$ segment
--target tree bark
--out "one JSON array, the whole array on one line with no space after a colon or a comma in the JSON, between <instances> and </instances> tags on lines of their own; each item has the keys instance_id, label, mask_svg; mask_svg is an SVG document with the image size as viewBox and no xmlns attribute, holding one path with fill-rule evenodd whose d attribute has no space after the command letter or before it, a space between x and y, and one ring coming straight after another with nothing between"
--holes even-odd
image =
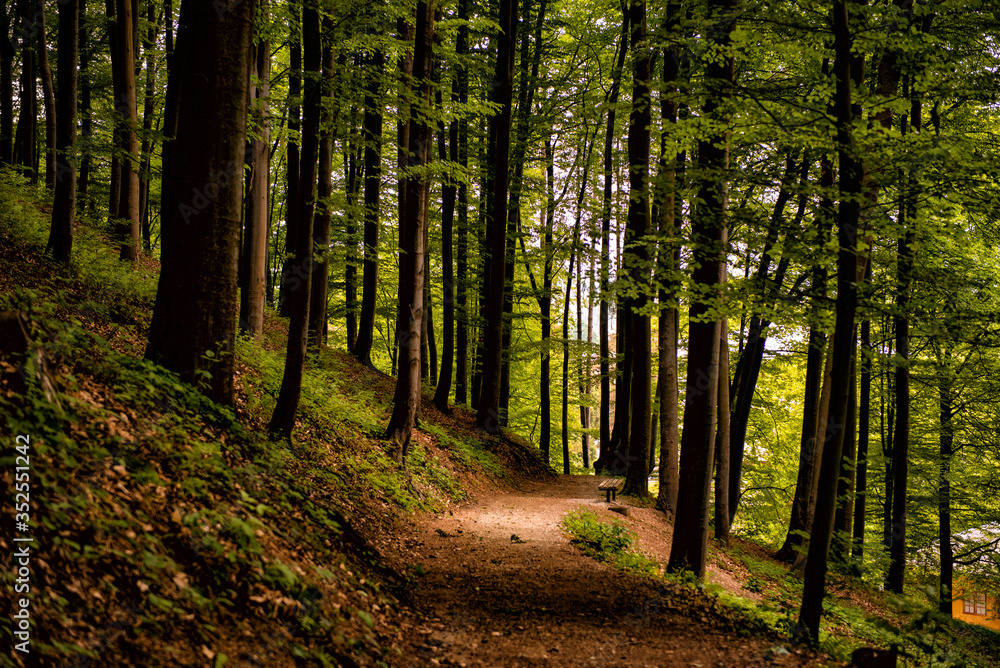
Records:
<instances>
[{"instance_id":1,"label":"tree bark","mask_svg":"<svg viewBox=\"0 0 1000 668\"><path fill-rule=\"evenodd\" d=\"M729 394L732 408L729 440L732 451L728 495L730 500L729 513L729 524L734 520L741 492L742 470L747 428L753 399L766 345L767 333L770 323L763 313L757 312L751 316L747 343L737 361L736 372ZM780 181L779 190L768 225L768 233L758 269L754 278L754 286L764 297L763 308L772 307L782 286L789 259L784 253L772 278L771 273L771 252L778 239L783 222L786 208L793 195L792 189L796 174L796 156L791 152L786 158L784 171ZM803 171L809 166L807 156L803 156Z\"/></svg>"},{"instance_id":2,"label":"tree bark","mask_svg":"<svg viewBox=\"0 0 1000 668\"><path fill-rule=\"evenodd\" d=\"M374 340L374 327L378 276L379 218L383 119L381 109L382 95L380 85L385 59L382 50L377 50L371 55L365 94L365 107L363 131L365 148L364 171L364 246L361 308L358 326L358 336L352 353L361 363L373 368L371 353Z\"/></svg>"},{"instance_id":3,"label":"tree bark","mask_svg":"<svg viewBox=\"0 0 1000 668\"><path fill-rule=\"evenodd\" d=\"M852 562L854 576L861 576L864 564L864 539L866 520L868 453L870 420L871 384L871 363L872 351L870 332L870 320L867 314L861 325L860 366L860 384L858 408L858 431L856 485L856 496L854 508ZM872 277L872 260L868 261L866 269L865 287L870 286Z\"/></svg>"},{"instance_id":4,"label":"tree bark","mask_svg":"<svg viewBox=\"0 0 1000 668\"><path fill-rule=\"evenodd\" d=\"M334 78L336 74L336 62L332 43L334 26L331 19L327 15L322 21L324 33L327 37L322 47L322 70L319 94L325 99L321 104L321 115L319 128L318 179L313 231L313 246L312 279L309 314L309 335L312 347L317 350L325 345L327 336L327 312L330 264L331 224L333 209L330 199L333 192L332 173L335 121L334 102Z\"/></svg>"},{"instance_id":5,"label":"tree bark","mask_svg":"<svg viewBox=\"0 0 1000 668\"><path fill-rule=\"evenodd\" d=\"M568 394L569 378L569 345L570 327L569 318L572 293L574 265L577 253L577 245L576 241L579 237L580 216L581 212L578 208L574 237L574 242L571 247L566 282L566 291L563 314L562 361L562 384L561 425L563 469L563 475L570 475L569 421L568 414L569 398Z\"/></svg>"},{"instance_id":6,"label":"tree bark","mask_svg":"<svg viewBox=\"0 0 1000 668\"><path fill-rule=\"evenodd\" d=\"M428 119L430 104L430 76L433 59L434 4L421 1L417 5L413 77L414 85L419 86L414 101L421 112L410 123L407 164L404 180L407 213L400 231L400 246L397 330L399 359L393 411L385 435L396 448L395 456L399 463L404 464L420 403L420 344L425 257L426 202L429 188L427 177L418 171L430 158L433 141L433 130Z\"/></svg>"},{"instance_id":7,"label":"tree bark","mask_svg":"<svg viewBox=\"0 0 1000 668\"><path fill-rule=\"evenodd\" d=\"M846 2L835 0L833 11L833 27L836 57L834 67L836 82L835 101L840 172L839 185L841 199L838 215L838 263L835 331L831 353L834 358L829 416L822 456L817 499L804 575L803 597L795 636L817 643L836 502L836 496L847 414L850 377L850 357L853 347L857 270L856 240L858 227L862 169L854 153L853 128L851 61L852 38Z\"/></svg>"},{"instance_id":8,"label":"tree bark","mask_svg":"<svg viewBox=\"0 0 1000 668\"><path fill-rule=\"evenodd\" d=\"M13 165L14 145L13 102L13 65L16 54L14 34L14 29L16 16L8 13L8 9L14 9L13 5L9 7L7 2L0 6L0 164Z\"/></svg>"},{"instance_id":9,"label":"tree bark","mask_svg":"<svg viewBox=\"0 0 1000 668\"><path fill-rule=\"evenodd\" d=\"M193 383L204 379L203 371L212 374L207 380L208 396L230 406L233 402L233 350L237 318L237 265L247 104L247 82L254 11L253 3L238 4L222 17L208 4L183 0L178 33L172 99L188 102L177 105L176 131L163 210L161 245L161 272L145 356L178 373L183 380Z\"/></svg>"},{"instance_id":10,"label":"tree bark","mask_svg":"<svg viewBox=\"0 0 1000 668\"><path fill-rule=\"evenodd\" d=\"M468 379L469 327L469 315L467 298L468 274L468 184L464 178L458 186L457 203L457 278L455 296L456 305L455 358L455 404L466 404L469 399ZM468 74L462 59L468 51L468 0L459 0L458 7L459 26L456 44L456 55L459 60L455 78L458 90L457 101L460 109L464 110L468 103ZM458 162L464 173L468 166L468 117L463 113L458 120ZM453 101L456 94L453 88Z\"/></svg>"},{"instance_id":11,"label":"tree bark","mask_svg":"<svg viewBox=\"0 0 1000 668\"><path fill-rule=\"evenodd\" d=\"M92 133L91 83L90 70L91 52L88 44L89 26L86 17L86 0L78 0L79 10L78 51L79 55L78 84L78 100L80 140L78 144L79 166L77 180L77 192L78 206L81 211L92 211L95 203L89 195L89 186L91 166L92 162L90 144ZM0 81L0 91L4 86Z\"/></svg>"},{"instance_id":12,"label":"tree bark","mask_svg":"<svg viewBox=\"0 0 1000 668\"><path fill-rule=\"evenodd\" d=\"M852 349L850 364L850 379L847 418L837 491L838 502L835 514L832 558L838 568L846 571L846 567L850 564L854 502L855 474L857 463L856 439L857 429L857 377L856 364L857 346Z\"/></svg>"},{"instance_id":13,"label":"tree bark","mask_svg":"<svg viewBox=\"0 0 1000 668\"><path fill-rule=\"evenodd\" d=\"M268 426L271 436L290 440L301 394L301 386L307 349L310 302L313 276L313 232L318 185L317 172L322 93L320 80L322 63L320 19L316 9L305 6L302 12L303 85L301 148L297 198L299 205L299 216L294 244L294 272L301 279L287 283L286 294L290 315L284 372L275 408Z\"/></svg>"},{"instance_id":14,"label":"tree bark","mask_svg":"<svg viewBox=\"0 0 1000 668\"><path fill-rule=\"evenodd\" d=\"M954 561L951 525L951 497L950 482L954 435L953 419L954 413L953 371L951 367L951 350L938 353L938 397L940 426L939 437L938 503L940 576L939 591L939 611L951 618L954 593L953 580Z\"/></svg>"},{"instance_id":15,"label":"tree bark","mask_svg":"<svg viewBox=\"0 0 1000 668\"><path fill-rule=\"evenodd\" d=\"M265 280L269 223L269 214L270 122L268 110L270 94L270 41L262 37L258 43L252 69L256 83L251 86L252 114L258 135L249 141L251 166L250 183L244 229L242 260L246 264L245 281L241 288L240 331L256 340L260 340L263 334L264 310L266 284Z\"/></svg>"},{"instance_id":16,"label":"tree bark","mask_svg":"<svg viewBox=\"0 0 1000 668\"><path fill-rule=\"evenodd\" d=\"M623 11L621 36L619 42L616 62L612 72L611 87L606 98L606 105L608 109L603 155L603 199L601 223L600 300L600 339L599 343L601 396L600 403L600 426L599 455L594 464L595 471L610 470L614 462L611 432L611 386L609 324L611 291L610 282L610 237L613 185L613 156L616 110L630 31L630 11Z\"/></svg>"},{"instance_id":17,"label":"tree bark","mask_svg":"<svg viewBox=\"0 0 1000 668\"><path fill-rule=\"evenodd\" d=\"M499 22L500 32L497 58L495 100L501 111L490 120L496 129L496 151L494 167L492 216L494 220L491 237L488 241L492 258L489 267L486 313L484 328L484 348L481 392L477 409L477 426L489 433L499 433L500 386L502 326L505 267L504 263L507 235L504 223L507 199L508 169L510 150L510 129L514 49L517 26L517 3L513 0L500 0Z\"/></svg>"},{"instance_id":18,"label":"tree bark","mask_svg":"<svg viewBox=\"0 0 1000 668\"><path fill-rule=\"evenodd\" d=\"M444 412L449 411L449 401L453 376L455 313L455 287L453 245L455 203L457 196L457 184L448 178L442 186L442 264L443 270L442 287L443 293L442 340L441 370L434 397L435 407ZM446 146L443 127L440 132L439 145L439 157L442 162L449 160L454 166L458 161L458 122L454 119L449 125L449 139ZM457 82L453 82L452 102L457 102Z\"/></svg>"},{"instance_id":19,"label":"tree bark","mask_svg":"<svg viewBox=\"0 0 1000 668\"><path fill-rule=\"evenodd\" d=\"M692 570L700 580L705 574L708 526L711 513L709 503L717 410L717 385L719 381L720 319L708 320L709 314L719 296L721 278L725 270L727 239L726 207L727 203L728 137L723 129L699 140L699 165L702 171L698 197L701 203L691 221L691 242L694 268L692 281L706 297L692 299L689 311L689 347L683 432L680 453L680 479L677 506L687 510L675 519L674 537L668 567L671 571ZM718 127L727 128L725 104L730 95L734 74L734 59L729 50L731 34L735 27L737 0L709 0L711 43L727 55L710 63L706 73L707 97L702 111L706 118L718 120Z\"/></svg>"},{"instance_id":20,"label":"tree bark","mask_svg":"<svg viewBox=\"0 0 1000 668\"><path fill-rule=\"evenodd\" d=\"M892 514L892 532L889 553L890 561L886 579L886 589L896 593L902 593L906 566L906 544L909 448L910 431L909 314L910 295L915 253L914 249L917 206L917 182L913 169L902 183L903 200L900 207L899 224L904 232L898 241L897 254L896 301L897 311L895 316L896 342L895 396L896 412L896 422L893 446L893 462L894 492ZM919 133L921 129L921 101L915 94L911 104L910 123L913 132ZM902 134L906 134L905 120Z\"/></svg>"},{"instance_id":21,"label":"tree bark","mask_svg":"<svg viewBox=\"0 0 1000 668\"><path fill-rule=\"evenodd\" d=\"M794 564L799 573L805 565L805 549L815 507L815 493L825 436L820 433L821 416L823 401L823 388L828 386L825 369L829 367L824 352L828 346L827 335L822 331L820 323L823 312L823 304L827 298L827 271L822 261L817 257L813 262L810 324L803 401L804 406L796 484L788 530L783 544L776 554L776 558ZM832 197L822 196L816 218L816 249L825 247L829 228L834 222L835 212ZM826 193L834 186L833 163L827 154L820 158L820 184Z\"/></svg>"},{"instance_id":22,"label":"tree bark","mask_svg":"<svg viewBox=\"0 0 1000 668\"><path fill-rule=\"evenodd\" d=\"M57 112L52 73L48 58L48 47L46 43L45 8L45 0L36 0L35 15L34 19L37 32L35 43L38 62L38 73L42 83L43 95L43 105L45 113L45 184L50 190L54 188L56 176Z\"/></svg>"},{"instance_id":23,"label":"tree bark","mask_svg":"<svg viewBox=\"0 0 1000 668\"><path fill-rule=\"evenodd\" d=\"M345 292L347 351L352 350L356 344L358 333L358 303L357 299L358 289L358 246L356 217L358 198L360 193L359 176L361 155L352 138L344 155L344 164L346 172L346 194L348 209L345 215L347 243L345 267ZM352 107L350 127L355 127L355 111Z\"/></svg>"},{"instance_id":24,"label":"tree bark","mask_svg":"<svg viewBox=\"0 0 1000 668\"><path fill-rule=\"evenodd\" d=\"M651 231L648 178L650 145L651 103L649 87L651 55L646 32L646 0L632 0L630 11L633 86L628 143L630 188L625 256L623 261L630 278L630 296L624 304L631 327L629 344L632 350L631 383L631 410L628 443L628 463L624 487L625 492L641 497L648 497L648 473L651 426L651 345L650 317L646 308L649 298L650 269L652 261L649 238Z\"/></svg>"},{"instance_id":25,"label":"tree bark","mask_svg":"<svg viewBox=\"0 0 1000 668\"><path fill-rule=\"evenodd\" d=\"M59 8L58 59L58 75L59 81L57 144L58 160L57 164L51 228L47 249L57 261L68 264L71 258L76 204L76 157L75 153L76 137L77 74L79 13L78 0L66 0Z\"/></svg>"},{"instance_id":26,"label":"tree bark","mask_svg":"<svg viewBox=\"0 0 1000 668\"><path fill-rule=\"evenodd\" d=\"M30 179L32 184L37 183L37 172L35 168L37 125L37 91L35 53L32 36L36 30L33 20L33 4L28 0L18 0L17 6L21 37L20 51L21 55L21 67L18 98L19 102L19 113L14 146L14 163L20 166L21 174Z\"/></svg>"},{"instance_id":27,"label":"tree bark","mask_svg":"<svg viewBox=\"0 0 1000 668\"><path fill-rule=\"evenodd\" d=\"M114 0L114 29L115 39L113 44L112 59L116 82L115 99L119 142L124 155L119 162L120 176L120 192L116 214L119 221L116 227L118 236L122 239L120 260L134 262L138 259L140 243L139 192L139 176L137 166L139 162L139 146L136 128L138 124L135 77L135 41L133 31L135 0Z\"/></svg>"},{"instance_id":28,"label":"tree bark","mask_svg":"<svg viewBox=\"0 0 1000 668\"><path fill-rule=\"evenodd\" d=\"M731 501L729 494L730 470L730 422L728 321L723 317L720 329L720 360L717 407L718 417L716 429L715 450L716 473L715 484L715 529L714 538L728 545L731 526L730 521L731 513L730 509ZM724 274L719 280L725 282Z\"/></svg>"},{"instance_id":29,"label":"tree bark","mask_svg":"<svg viewBox=\"0 0 1000 668\"><path fill-rule=\"evenodd\" d=\"M286 152L285 250L284 259L282 265L278 312L281 317L289 317L291 313L291 305L288 294L291 283L299 284L302 280L302 266L296 273L295 250L299 235L301 203L297 196L300 186L301 101L300 96L302 85L302 24L301 3L297 0L288 0L290 16L288 91L287 99L288 109Z\"/></svg>"},{"instance_id":30,"label":"tree bark","mask_svg":"<svg viewBox=\"0 0 1000 668\"><path fill-rule=\"evenodd\" d=\"M139 202L139 215L141 223L141 233L143 248L148 254L152 254L152 234L149 211L149 195L151 178L152 148L152 136L153 119L156 112L155 103L156 63L154 52L157 30L157 20L155 14L155 3L149 1L146 6L147 31L142 43L146 63L145 74L142 141L140 151Z\"/></svg>"},{"instance_id":31,"label":"tree bark","mask_svg":"<svg viewBox=\"0 0 1000 668\"><path fill-rule=\"evenodd\" d=\"M680 199L676 194L677 180L676 176L677 156L668 152L668 129L677 123L678 103L671 93L677 92L680 69L680 47L676 41L681 15L680 4L672 1L667 3L662 32L670 42L664 57L660 114L662 127L658 170L659 178L655 184L656 221L661 240L656 271L659 288L657 297L659 305L658 331L659 441L659 488L656 507L663 511L669 521L673 521L677 510L679 429L677 359L677 328L679 317L677 298L680 287L677 274L680 264L679 224L681 213Z\"/></svg>"}]
</instances>

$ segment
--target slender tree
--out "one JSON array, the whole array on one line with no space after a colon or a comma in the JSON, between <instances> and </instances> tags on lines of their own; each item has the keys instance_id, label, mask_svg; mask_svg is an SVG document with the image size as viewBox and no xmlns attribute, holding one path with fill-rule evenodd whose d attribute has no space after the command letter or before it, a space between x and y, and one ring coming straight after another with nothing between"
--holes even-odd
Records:
<instances>
[{"instance_id":1,"label":"slender tree","mask_svg":"<svg viewBox=\"0 0 1000 668\"><path fill-rule=\"evenodd\" d=\"M29 0L17 0L17 31L20 35L20 45L21 63L18 96L19 106L19 113L14 146L14 164L18 165L22 174L30 179L33 184L37 182L37 171L35 167L37 132L37 87L36 64L34 45L37 30L34 23L33 3Z\"/></svg>"},{"instance_id":2,"label":"slender tree","mask_svg":"<svg viewBox=\"0 0 1000 668\"><path fill-rule=\"evenodd\" d=\"M430 159L433 142L433 128L430 121L431 93L430 77L433 60L434 0L417 4L412 77L416 88L412 101L418 112L410 124L408 135L407 168L404 175L406 209L400 232L400 248L397 321L398 373L392 412L385 436L396 447L395 454L398 462L404 463L420 403L420 345L425 273L425 232L429 181L420 168Z\"/></svg>"},{"instance_id":3,"label":"slender tree","mask_svg":"<svg viewBox=\"0 0 1000 668\"><path fill-rule=\"evenodd\" d=\"M600 400L600 426L599 455L594 464L595 472L603 469L610 470L614 462L614 454L612 450L610 343L609 337L611 292L610 279L611 265L610 238L613 186L613 151L615 132L616 111L620 87L620 81L628 48L628 39L630 31L630 12L625 8L622 17L622 32L617 49L615 65L612 73L611 86L606 97L607 116L603 152L603 190L601 226L600 299L599 342L601 395Z\"/></svg>"},{"instance_id":4,"label":"slender tree","mask_svg":"<svg viewBox=\"0 0 1000 668\"><path fill-rule=\"evenodd\" d=\"M324 37L322 48L322 57L320 89L321 94L317 178L317 199L314 211L312 276L309 315L309 335L312 346L317 349L325 345L327 332L331 231L333 185L332 181L335 116L334 78L336 74L336 61L333 48L334 30L332 19L327 14L322 21Z\"/></svg>"},{"instance_id":5,"label":"slender tree","mask_svg":"<svg viewBox=\"0 0 1000 668\"><path fill-rule=\"evenodd\" d=\"M370 54L364 102L363 134L365 151L364 164L364 212L362 297L357 339L351 353L364 364L372 368L371 355L374 340L374 331L378 276L379 218L381 180L382 128L383 124L381 83L385 58L380 48Z\"/></svg>"},{"instance_id":6,"label":"slender tree","mask_svg":"<svg viewBox=\"0 0 1000 668\"><path fill-rule=\"evenodd\" d=\"M676 97L680 72L680 52L677 33L682 12L678 2L668 2L663 20L663 33L669 41L663 60L662 80L663 92L660 98L661 123L665 129L661 132L658 178L652 184L657 227L661 242L657 257L656 280L658 287L658 343L659 437L660 443L657 506L671 521L676 513L678 485L678 458L679 436L677 357L677 336L679 313L676 302L679 285L676 273L679 268L680 252L679 233L682 201L677 196L677 169L678 157L668 143L671 134L668 129L677 123L679 106Z\"/></svg>"},{"instance_id":7,"label":"slender tree","mask_svg":"<svg viewBox=\"0 0 1000 668\"><path fill-rule=\"evenodd\" d=\"M269 225L268 212L270 161L270 116L268 107L270 98L270 40L265 36L259 34L251 72L251 103L250 112L255 133L251 138L249 144L250 171L241 260L244 266L241 288L240 331L255 339L259 339L263 333L263 326L266 283L265 279ZM262 3L262 12L268 12L267 5Z\"/></svg>"},{"instance_id":8,"label":"slender tree","mask_svg":"<svg viewBox=\"0 0 1000 668\"><path fill-rule=\"evenodd\" d=\"M121 155L118 161L120 170L118 199L114 213L117 219L116 230L122 242L120 257L122 261L134 261L138 260L141 237L139 210L139 155L136 84L135 79L135 50L134 27L136 4L135 0L108 0L109 16L114 19L112 47L112 60L115 95L116 129Z\"/></svg>"},{"instance_id":9,"label":"slender tree","mask_svg":"<svg viewBox=\"0 0 1000 668\"><path fill-rule=\"evenodd\" d=\"M268 429L272 435L290 439L293 430L300 397L308 339L309 313L313 274L313 232L318 184L317 173L322 91L321 80L322 52L319 12L315 7L304 6L302 11L303 91L301 147L297 197L299 204L297 237L293 240L295 272L300 278L287 284L286 293L290 314L285 363L281 387Z\"/></svg>"},{"instance_id":10,"label":"slender tree","mask_svg":"<svg viewBox=\"0 0 1000 668\"><path fill-rule=\"evenodd\" d=\"M58 262L69 263L72 251L76 201L76 154L77 60L79 9L78 0L68 0L59 6L58 83L58 93L57 161L51 230L47 248Z\"/></svg>"},{"instance_id":11,"label":"slender tree","mask_svg":"<svg viewBox=\"0 0 1000 668\"><path fill-rule=\"evenodd\" d=\"M715 445L715 459L716 471L714 495L715 495L714 538L728 544L731 527L730 520L730 506L735 499L731 499L729 486L730 452L730 433L729 358L728 321L724 316L720 328L720 357L719 380L717 384L717 419ZM726 277L724 273L720 278L720 282L725 282Z\"/></svg>"},{"instance_id":12,"label":"slender tree","mask_svg":"<svg viewBox=\"0 0 1000 668\"><path fill-rule=\"evenodd\" d=\"M172 369L188 382L206 381L209 397L226 404L233 404L233 350L237 318L237 264L248 90L246 74L250 64L254 3L235 3L228 12L219 14L208 1L182 0L174 66L178 69L168 96L177 104L175 132L163 209L161 241L161 271L145 357Z\"/></svg>"},{"instance_id":13,"label":"slender tree","mask_svg":"<svg viewBox=\"0 0 1000 668\"><path fill-rule=\"evenodd\" d=\"M692 279L704 296L693 298L689 310L689 345L683 432L680 447L678 507L688 509L676 516L672 547L668 566L670 570L692 570L699 578L704 577L706 558L708 525L711 513L709 494L712 478L717 411L721 319L708 319L719 297L720 282L723 275L728 241L726 217L728 154L728 137L725 132L726 105L733 84L734 60L729 47L736 20L737 0L710 0L710 48L718 48L725 55L708 63L705 82L708 91L702 114L715 121L717 129L701 139L698 146L699 186L698 198L702 204L691 219L691 241L694 269Z\"/></svg>"},{"instance_id":14,"label":"slender tree","mask_svg":"<svg viewBox=\"0 0 1000 668\"><path fill-rule=\"evenodd\" d=\"M45 4L44 0L37 0L33 19L37 33L35 42L36 56L38 60L38 75L42 82L43 98L43 105L45 116L45 184L50 190L54 188L56 175L56 143L57 125L56 104L52 72L49 64L47 39L46 35Z\"/></svg>"},{"instance_id":15,"label":"slender tree","mask_svg":"<svg viewBox=\"0 0 1000 668\"><path fill-rule=\"evenodd\" d=\"M455 343L455 403L466 404L469 398L468 380L469 326L470 321L467 296L468 276L468 242L469 228L468 213L469 199L467 178L463 178L458 185L457 202L456 278L455 295L456 310ZM468 0L459 0L457 16L459 23L456 45L456 56L458 60L454 81L457 86L459 107L463 109L468 105L468 73L464 58L468 51L469 33L468 22ZM468 167L469 124L466 113L462 113L458 120L457 137L458 161L464 175ZM456 144L456 138L452 137L451 142Z\"/></svg>"},{"instance_id":16,"label":"slender tree","mask_svg":"<svg viewBox=\"0 0 1000 668\"><path fill-rule=\"evenodd\" d=\"M499 113L490 120L495 129L495 159L492 165L494 172L492 198L492 234L488 241L491 258L488 276L484 277L488 282L484 332L484 349L481 390L477 410L477 426L489 433L498 433L500 426L500 390L502 354L503 304L505 273L506 228L504 224L508 190L513 70L518 11L516 0L500 0L497 60L495 79L495 101L499 106Z\"/></svg>"},{"instance_id":17,"label":"slender tree","mask_svg":"<svg viewBox=\"0 0 1000 668\"><path fill-rule=\"evenodd\" d=\"M8 12L15 7L4 2L0 9L0 164L13 165L14 128L13 119L13 93L14 89L13 76L13 65L16 55L15 41L14 36L15 16Z\"/></svg>"},{"instance_id":18,"label":"slender tree","mask_svg":"<svg viewBox=\"0 0 1000 668\"><path fill-rule=\"evenodd\" d=\"M651 428L651 340L650 318L647 308L651 263L650 240L651 228L648 179L650 146L651 102L649 88L651 53L646 34L646 0L632 0L630 10L633 87L628 138L629 178L630 189L624 265L629 277L629 295L623 306L630 325L630 338L627 343L631 350L630 423L627 442L628 454L624 491L643 497L648 495L648 474Z\"/></svg>"},{"instance_id":19,"label":"slender tree","mask_svg":"<svg viewBox=\"0 0 1000 668\"><path fill-rule=\"evenodd\" d=\"M849 3L835 0L833 4L833 27L835 47L834 73L836 81L835 100L839 172L840 205L838 211L838 248L836 313L835 330L831 354L834 358L831 385L830 405L820 468L817 499L804 574L803 596L795 636L817 643L832 533L849 397L850 369L849 361L854 345L854 321L857 293L857 258L856 245L860 207L861 167L855 153L853 130L851 55L853 41L848 10Z\"/></svg>"},{"instance_id":20,"label":"slender tree","mask_svg":"<svg viewBox=\"0 0 1000 668\"><path fill-rule=\"evenodd\" d=\"M279 293L279 315L288 318L291 314L291 305L287 294L291 283L299 284L302 279L303 267L295 265L295 248L299 234L301 203L298 199L300 184L300 160L302 109L302 19L301 0L288 0L289 20L289 68L288 72L286 162L285 177L285 251L281 272L281 281Z\"/></svg>"}]
</instances>

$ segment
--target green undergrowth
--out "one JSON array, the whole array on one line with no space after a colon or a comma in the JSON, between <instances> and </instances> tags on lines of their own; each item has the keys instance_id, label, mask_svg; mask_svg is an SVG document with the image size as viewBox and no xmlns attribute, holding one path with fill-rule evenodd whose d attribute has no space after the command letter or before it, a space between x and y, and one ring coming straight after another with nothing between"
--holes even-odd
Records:
<instances>
[{"instance_id":1,"label":"green undergrowth","mask_svg":"<svg viewBox=\"0 0 1000 668\"><path fill-rule=\"evenodd\" d=\"M458 434L424 419L419 430L431 437L429 448L415 437L410 443L405 470L401 468L381 437L391 409L392 380L365 369L346 354L325 350L311 358L304 373L299 418L301 426L294 436L294 450L299 458L326 464L321 467L327 483L337 487L342 498L365 504L371 502L407 512L442 510L448 503L465 500L467 493L458 474L458 468L475 475L486 475L498 480L507 476L506 470L496 457L484 447L483 439L468 432ZM268 420L281 385L283 360L280 352L267 350L249 340L241 339L237 344L236 360L243 369L242 380L246 402L243 408L246 421L263 425Z\"/></svg>"},{"instance_id":2,"label":"green undergrowth","mask_svg":"<svg viewBox=\"0 0 1000 668\"><path fill-rule=\"evenodd\" d=\"M562 522L563 526L572 538L572 543L576 545L586 554L600 561L606 562L624 570L649 575L658 574L658 564L636 550L636 536L620 519L609 522L603 521L594 513L580 509L567 513Z\"/></svg>"},{"instance_id":3,"label":"green undergrowth","mask_svg":"<svg viewBox=\"0 0 1000 668\"><path fill-rule=\"evenodd\" d=\"M263 434L281 383L283 352L241 339L236 346L238 402L234 409L217 405L169 371L140 358L156 285L156 270L121 264L106 232L84 217L77 229L72 267L62 268L43 256L49 221L34 190L6 172L0 175L0 310L16 310L28 317L30 345L46 360L47 371L27 361L24 393L9 372L0 381L0 487L14 489L15 436L30 438L31 558L31 655L3 654L0 665L289 665L385 665L397 655L399 600L408 596L417 569L395 571L386 565L373 541L402 513L440 509L467 496L466 477L505 478L510 473L494 451L511 445L479 438L458 418L434 425L435 413L423 416L423 432L412 442L405 470L399 467L381 439L391 397L391 380L333 352L309 357L294 445L270 442ZM0 620L0 636L13 640L14 625L9 615ZM13 591L15 571L0 574L3 591ZM0 536L0 550L14 551L10 533ZM265 340L274 344L280 325L272 327Z\"/></svg>"},{"instance_id":4,"label":"green undergrowth","mask_svg":"<svg viewBox=\"0 0 1000 668\"><path fill-rule=\"evenodd\" d=\"M33 629L32 652L53 664L135 663L158 647L169 648L149 665L195 665L211 656L213 665L296 657L331 666L353 656L371 663L389 659L391 629L375 623L371 605L395 606L393 594L353 573L355 563L375 558L365 545L345 538L345 520L331 496L292 455L241 426L229 410L217 405L161 367L112 350L104 339L52 315L58 305L27 303L24 296L4 298L0 309L14 307L31 314L32 340L50 358L56 394L47 396L31 368L26 396L4 392L0 407L6 418L2 440L12 445L17 434L30 438L30 534L33 539L31 603ZM11 478L16 452L5 446L1 463L4 478ZM4 637L13 637L10 617L1 622ZM13 572L3 571L3 588L13 587ZM245 644L246 637L260 638L256 647Z\"/></svg>"},{"instance_id":5,"label":"green undergrowth","mask_svg":"<svg viewBox=\"0 0 1000 668\"><path fill-rule=\"evenodd\" d=\"M802 582L783 564L737 545L727 548L715 544L712 549L717 567L730 570L746 591L760 595L764 599L759 601L728 591L720 585L700 582L690 572L668 573L661 564L638 551L636 535L624 520L609 521L590 511L579 509L566 514L563 526L575 544L587 555L621 569L672 584L674 595L684 599L687 607L704 606L721 623L740 633L762 633L772 635L777 642L788 642L794 633L802 597ZM892 599L883 592L871 590L845 576L832 571L828 578L828 594L823 606L823 619L818 649L839 661L849 661L852 651L859 647L896 648L900 653L900 665L957 668L961 666L992 666L1000 652L1000 634L952 620L927 605L928 594Z\"/></svg>"}]
</instances>

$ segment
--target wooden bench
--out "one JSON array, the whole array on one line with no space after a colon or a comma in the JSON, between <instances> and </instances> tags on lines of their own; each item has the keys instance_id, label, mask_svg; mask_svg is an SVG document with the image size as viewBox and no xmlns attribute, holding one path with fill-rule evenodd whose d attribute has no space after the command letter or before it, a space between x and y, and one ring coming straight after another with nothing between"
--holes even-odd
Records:
<instances>
[{"instance_id":1,"label":"wooden bench","mask_svg":"<svg viewBox=\"0 0 1000 668\"><path fill-rule=\"evenodd\" d=\"M614 500L617 492L621 487L623 483L623 478L610 478L605 480L599 484L599 491L604 491L607 496L607 502L609 503Z\"/></svg>"}]
</instances>

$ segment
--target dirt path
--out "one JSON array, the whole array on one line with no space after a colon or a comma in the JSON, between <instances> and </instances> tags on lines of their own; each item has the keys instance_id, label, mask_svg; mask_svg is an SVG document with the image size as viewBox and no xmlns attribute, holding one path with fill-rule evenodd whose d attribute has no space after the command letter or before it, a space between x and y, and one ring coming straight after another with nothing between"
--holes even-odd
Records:
<instances>
[{"instance_id":1,"label":"dirt path","mask_svg":"<svg viewBox=\"0 0 1000 668\"><path fill-rule=\"evenodd\" d=\"M522 491L493 494L454 511L452 516L424 518L408 543L413 563L420 563L427 573L421 580L403 666L437 665L501 667L542 666L745 666L806 665L804 657L773 650L776 640L740 637L705 608L691 607L673 587L618 571L581 554L561 531L560 522L565 513L581 506L608 512L594 476L563 476L549 483L528 483Z\"/></svg>"}]
</instances>

